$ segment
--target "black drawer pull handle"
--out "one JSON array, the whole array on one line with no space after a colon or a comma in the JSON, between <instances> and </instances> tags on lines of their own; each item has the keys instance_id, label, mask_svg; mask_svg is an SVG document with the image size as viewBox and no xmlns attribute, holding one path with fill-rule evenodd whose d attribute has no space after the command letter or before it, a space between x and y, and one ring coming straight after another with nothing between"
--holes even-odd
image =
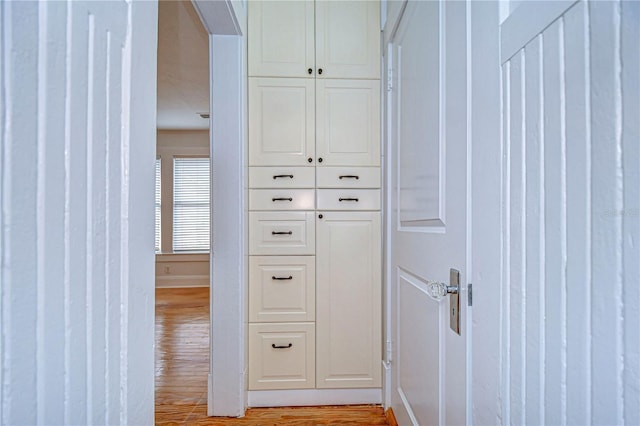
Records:
<instances>
[{"instance_id":1,"label":"black drawer pull handle","mask_svg":"<svg viewBox=\"0 0 640 426\"><path fill-rule=\"evenodd\" d=\"M293 278L292 276L284 277L280 277L272 276L272 280L292 280Z\"/></svg>"},{"instance_id":2,"label":"black drawer pull handle","mask_svg":"<svg viewBox=\"0 0 640 426\"><path fill-rule=\"evenodd\" d=\"M355 175L340 175L339 178L341 180L347 178L359 180L359 176Z\"/></svg>"},{"instance_id":3,"label":"black drawer pull handle","mask_svg":"<svg viewBox=\"0 0 640 426\"><path fill-rule=\"evenodd\" d=\"M357 198L339 198L339 202L348 201L352 201L359 202L359 199Z\"/></svg>"},{"instance_id":4,"label":"black drawer pull handle","mask_svg":"<svg viewBox=\"0 0 640 426\"><path fill-rule=\"evenodd\" d=\"M274 180L280 178L288 178L293 179L294 177L295 176L290 174L288 175L284 174L282 175L274 175L273 178Z\"/></svg>"},{"instance_id":5,"label":"black drawer pull handle","mask_svg":"<svg viewBox=\"0 0 640 426\"><path fill-rule=\"evenodd\" d=\"M283 349L290 348L294 345L291 343L287 344L289 345L280 345L272 344L272 348L277 349Z\"/></svg>"},{"instance_id":6,"label":"black drawer pull handle","mask_svg":"<svg viewBox=\"0 0 640 426\"><path fill-rule=\"evenodd\" d=\"M291 202L292 200L292 198L290 196L289 198L283 197L279 197L277 198L272 198L272 202L281 201L287 201Z\"/></svg>"},{"instance_id":7,"label":"black drawer pull handle","mask_svg":"<svg viewBox=\"0 0 640 426\"><path fill-rule=\"evenodd\" d=\"M272 231L272 235L292 235L292 231Z\"/></svg>"}]
</instances>

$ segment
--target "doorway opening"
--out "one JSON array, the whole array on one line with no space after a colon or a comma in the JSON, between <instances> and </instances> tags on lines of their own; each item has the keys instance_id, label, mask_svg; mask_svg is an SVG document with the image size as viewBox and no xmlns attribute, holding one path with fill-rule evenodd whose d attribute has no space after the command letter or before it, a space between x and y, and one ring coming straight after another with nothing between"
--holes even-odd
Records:
<instances>
[{"instance_id":1,"label":"doorway opening","mask_svg":"<svg viewBox=\"0 0 640 426\"><path fill-rule=\"evenodd\" d=\"M156 422L189 422L207 415L209 361L210 307L209 299L211 228L211 191L209 117L209 36L191 2L171 2L158 3L158 54L156 178L155 237L156 260L155 353L155 408Z\"/></svg>"}]
</instances>

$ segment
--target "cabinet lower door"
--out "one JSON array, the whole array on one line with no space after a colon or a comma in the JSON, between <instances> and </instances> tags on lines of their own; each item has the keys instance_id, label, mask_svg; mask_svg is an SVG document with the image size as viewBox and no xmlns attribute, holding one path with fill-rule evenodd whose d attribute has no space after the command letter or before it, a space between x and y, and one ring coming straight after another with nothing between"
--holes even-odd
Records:
<instances>
[{"instance_id":1,"label":"cabinet lower door","mask_svg":"<svg viewBox=\"0 0 640 426\"><path fill-rule=\"evenodd\" d=\"M323 218L317 218L316 277L316 388L342 388L379 387L381 383L381 235L379 212L322 212Z\"/></svg>"}]
</instances>

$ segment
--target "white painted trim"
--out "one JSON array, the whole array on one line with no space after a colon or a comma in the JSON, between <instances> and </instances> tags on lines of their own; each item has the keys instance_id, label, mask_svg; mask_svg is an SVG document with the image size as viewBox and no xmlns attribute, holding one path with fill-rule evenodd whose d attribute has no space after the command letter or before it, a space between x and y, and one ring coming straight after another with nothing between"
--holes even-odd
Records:
<instances>
[{"instance_id":1,"label":"white painted trim","mask_svg":"<svg viewBox=\"0 0 640 426\"><path fill-rule=\"evenodd\" d=\"M209 392L212 396L212 404L208 408L208 415L237 417L243 415L245 410L245 383L244 379L246 331L247 260L245 254L247 244L246 227L246 177L244 171L247 165L245 125L246 105L246 64L244 52L245 39L234 36L210 35L211 144L212 196L212 208L216 210L212 215L212 248L210 264L211 285L210 289L211 325L210 370L213 376Z\"/></svg>"},{"instance_id":2,"label":"white painted trim","mask_svg":"<svg viewBox=\"0 0 640 426\"><path fill-rule=\"evenodd\" d=\"M362 389L322 389L288 390L248 391L248 402L250 407L304 406L328 405L371 404L382 404L382 388L364 388Z\"/></svg>"},{"instance_id":3,"label":"white painted trim","mask_svg":"<svg viewBox=\"0 0 640 426\"><path fill-rule=\"evenodd\" d=\"M160 276L156 277L156 288L170 288L193 287L209 287L210 279L208 275L172 275L170 276Z\"/></svg>"},{"instance_id":4,"label":"white painted trim","mask_svg":"<svg viewBox=\"0 0 640 426\"><path fill-rule=\"evenodd\" d=\"M539 33L540 33L566 11L575 4L578 0L556 0L544 2L544 7L534 1L529 1L521 3L511 15L501 24L501 63L503 64L508 60Z\"/></svg>"},{"instance_id":5,"label":"white painted trim","mask_svg":"<svg viewBox=\"0 0 640 426\"><path fill-rule=\"evenodd\" d=\"M210 255L209 253L156 253L156 262L198 262L209 261Z\"/></svg>"}]
</instances>

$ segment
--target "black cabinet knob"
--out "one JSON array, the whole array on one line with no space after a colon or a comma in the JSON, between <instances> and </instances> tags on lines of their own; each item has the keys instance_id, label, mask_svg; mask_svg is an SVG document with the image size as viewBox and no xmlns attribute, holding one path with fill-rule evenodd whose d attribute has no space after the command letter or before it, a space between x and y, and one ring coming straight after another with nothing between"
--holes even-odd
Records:
<instances>
[{"instance_id":1,"label":"black cabinet knob","mask_svg":"<svg viewBox=\"0 0 640 426\"><path fill-rule=\"evenodd\" d=\"M312 158L308 158L307 162L308 161L310 163L314 162L313 161L313 159Z\"/></svg>"},{"instance_id":2,"label":"black cabinet knob","mask_svg":"<svg viewBox=\"0 0 640 426\"><path fill-rule=\"evenodd\" d=\"M310 74L310 76L313 72L312 68L308 68L308 74Z\"/></svg>"},{"instance_id":3,"label":"black cabinet knob","mask_svg":"<svg viewBox=\"0 0 640 426\"><path fill-rule=\"evenodd\" d=\"M318 218L322 219L323 218L323 214L319 214L318 217Z\"/></svg>"},{"instance_id":4,"label":"black cabinet knob","mask_svg":"<svg viewBox=\"0 0 640 426\"><path fill-rule=\"evenodd\" d=\"M323 162L323 160L320 156L320 158L318 158L318 162L321 163Z\"/></svg>"},{"instance_id":5,"label":"black cabinet knob","mask_svg":"<svg viewBox=\"0 0 640 426\"><path fill-rule=\"evenodd\" d=\"M323 73L323 69L321 68L318 69L318 74L322 75L321 74Z\"/></svg>"}]
</instances>

